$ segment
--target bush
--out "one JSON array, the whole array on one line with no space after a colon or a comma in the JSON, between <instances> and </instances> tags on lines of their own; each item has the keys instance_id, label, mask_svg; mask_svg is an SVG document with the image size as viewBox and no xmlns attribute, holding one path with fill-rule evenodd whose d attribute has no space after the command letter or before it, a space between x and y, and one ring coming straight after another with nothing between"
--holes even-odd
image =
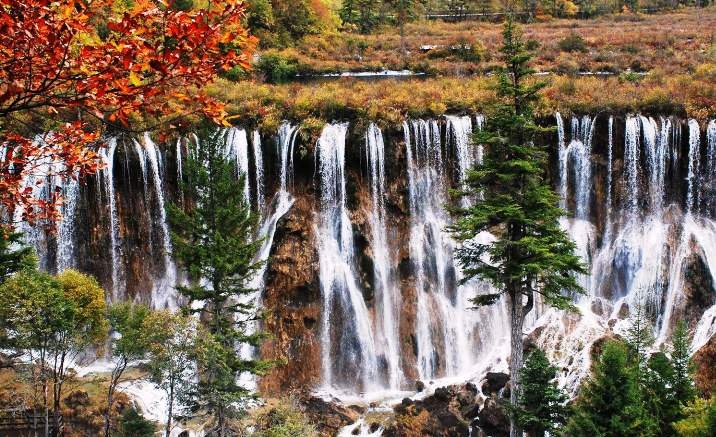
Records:
<instances>
[{"instance_id":1,"label":"bush","mask_svg":"<svg viewBox=\"0 0 716 437\"><path fill-rule=\"evenodd\" d=\"M560 50L567 52L587 52L588 50L585 40L579 35L575 33L573 33L563 39L558 43Z\"/></svg>"},{"instance_id":2,"label":"bush","mask_svg":"<svg viewBox=\"0 0 716 437\"><path fill-rule=\"evenodd\" d=\"M255 431L252 435L259 437L286 437L303 436L307 437L318 436L318 432L315 428L308 420L295 403L283 403L259 413L255 420Z\"/></svg>"},{"instance_id":3,"label":"bush","mask_svg":"<svg viewBox=\"0 0 716 437\"><path fill-rule=\"evenodd\" d=\"M706 63L698 66L694 74L696 78L716 83L716 63Z\"/></svg>"},{"instance_id":4,"label":"bush","mask_svg":"<svg viewBox=\"0 0 716 437\"><path fill-rule=\"evenodd\" d=\"M129 408L120 416L118 423L119 430L116 435L120 437L153 437L156 431L156 427L154 423L146 419L133 408Z\"/></svg>"},{"instance_id":5,"label":"bush","mask_svg":"<svg viewBox=\"0 0 716 437\"><path fill-rule=\"evenodd\" d=\"M245 69L239 66L236 66L220 74L220 76L232 82L237 82L248 78L249 74Z\"/></svg>"},{"instance_id":6,"label":"bush","mask_svg":"<svg viewBox=\"0 0 716 437\"><path fill-rule=\"evenodd\" d=\"M274 52L267 52L261 56L255 65L257 71L263 75L266 82L273 83L283 83L295 77L298 73L298 64L296 60Z\"/></svg>"},{"instance_id":7,"label":"bush","mask_svg":"<svg viewBox=\"0 0 716 437\"><path fill-rule=\"evenodd\" d=\"M644 76L635 72L626 72L624 73L623 73L619 76L621 81L628 82L638 82L642 80Z\"/></svg>"}]
</instances>

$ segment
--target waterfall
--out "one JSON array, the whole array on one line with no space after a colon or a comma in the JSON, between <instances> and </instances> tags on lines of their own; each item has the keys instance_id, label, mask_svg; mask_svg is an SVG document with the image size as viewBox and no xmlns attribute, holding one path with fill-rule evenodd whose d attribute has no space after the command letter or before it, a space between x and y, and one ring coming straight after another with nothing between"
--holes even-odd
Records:
<instances>
[{"instance_id":1,"label":"waterfall","mask_svg":"<svg viewBox=\"0 0 716 437\"><path fill-rule=\"evenodd\" d=\"M688 214L694 211L698 212L700 200L699 190L700 168L700 127L698 122L693 119L688 120L689 134L688 167L687 185L687 191L686 210Z\"/></svg>"},{"instance_id":2,"label":"waterfall","mask_svg":"<svg viewBox=\"0 0 716 437\"><path fill-rule=\"evenodd\" d=\"M460 286L461 273L454 263L452 239L443 232L448 222L444 209L446 199L445 172L439 128L434 121L416 120L403 125L407 160L410 215L410 234L409 251L414 273L417 297L415 331L418 373L421 379L428 381L437 377L454 376L470 371L482 359L489 359L493 343L487 339L498 340L501 331L493 326L503 326L500 316L503 312L500 306L484 311L471 311L469 301L484 285L476 281ZM492 238L488 233L478 238Z\"/></svg>"},{"instance_id":3,"label":"waterfall","mask_svg":"<svg viewBox=\"0 0 716 437\"><path fill-rule=\"evenodd\" d=\"M626 194L628 211L634 214L637 212L639 195L639 147L640 125L639 118L630 116L626 118L625 131L624 172L627 182Z\"/></svg>"},{"instance_id":4,"label":"waterfall","mask_svg":"<svg viewBox=\"0 0 716 437\"><path fill-rule=\"evenodd\" d=\"M61 208L62 217L57 229L56 271L60 272L66 269L75 267L75 235L74 235L77 204L80 189L77 175L73 175L67 178L54 176L52 184L60 189L62 193L63 201Z\"/></svg>"},{"instance_id":5,"label":"waterfall","mask_svg":"<svg viewBox=\"0 0 716 437\"><path fill-rule=\"evenodd\" d=\"M356 375L364 389L374 386L378 373L375 346L369 314L354 269L355 256L351 221L346 205L345 146L348 123L335 123L324 126L316 146L319 161L318 170L320 181L320 209L316 232L318 243L320 284L323 300L321 339L322 352L323 382L326 387L342 386L355 387Z\"/></svg>"},{"instance_id":6,"label":"waterfall","mask_svg":"<svg viewBox=\"0 0 716 437\"><path fill-rule=\"evenodd\" d=\"M145 163L143 167L143 174L146 170L146 162L148 161L152 174L153 186L157 202L157 207L159 214L159 222L162 233L162 248L163 264L164 268L163 277L153 285L151 296L151 302L153 307L158 308L163 308L167 307L172 308L176 308L176 295L175 291L176 279L176 267L171 256L172 249L171 244L171 239L169 230L167 220L160 164L161 160L161 155L158 149L147 132L143 137L144 147L142 151L143 160Z\"/></svg>"},{"instance_id":7,"label":"waterfall","mask_svg":"<svg viewBox=\"0 0 716 437\"><path fill-rule=\"evenodd\" d=\"M279 128L278 136L279 154L281 160L280 181L280 191L286 191L289 183L292 183L293 167L293 158L295 138L298 132L298 127L294 126L287 122L284 122Z\"/></svg>"},{"instance_id":8,"label":"waterfall","mask_svg":"<svg viewBox=\"0 0 716 437\"><path fill-rule=\"evenodd\" d=\"M466 176L466 172L473 167L476 161L476 152L472 145L472 122L470 116L446 116L446 138L452 142L455 151L455 155L457 163L458 176L457 180L461 183L464 183Z\"/></svg>"},{"instance_id":9,"label":"waterfall","mask_svg":"<svg viewBox=\"0 0 716 437\"><path fill-rule=\"evenodd\" d=\"M567 152L566 148L564 123L560 113L556 111L555 116L557 126L558 148L559 179L560 185L559 189L560 199L559 207L565 210L567 209L567 192L568 188L567 169Z\"/></svg>"},{"instance_id":10,"label":"waterfall","mask_svg":"<svg viewBox=\"0 0 716 437\"><path fill-rule=\"evenodd\" d=\"M227 130L226 135L226 141L225 152L226 156L235 161L237 173L237 178L244 174L244 197L247 203L251 204L250 189L250 183L248 178L249 172L248 145L246 130L233 127Z\"/></svg>"},{"instance_id":11,"label":"waterfall","mask_svg":"<svg viewBox=\"0 0 716 437\"><path fill-rule=\"evenodd\" d=\"M110 256L111 264L112 300L117 301L120 287L120 279L121 249L119 231L119 223L115 193L114 184L114 160L117 143L117 138L113 137L108 140L106 147L100 149L99 155L104 165L101 174L104 185L105 195L108 201L109 211Z\"/></svg>"},{"instance_id":12,"label":"waterfall","mask_svg":"<svg viewBox=\"0 0 716 437\"><path fill-rule=\"evenodd\" d=\"M561 175L561 180L568 181L568 175L565 167L572 165L575 183L575 217L586 221L589 217L589 211L591 195L591 152L593 132L593 121L589 116L585 116L580 119L574 117L572 120L572 138L564 153L566 155L563 166L565 173Z\"/></svg>"},{"instance_id":13,"label":"waterfall","mask_svg":"<svg viewBox=\"0 0 716 437\"><path fill-rule=\"evenodd\" d=\"M394 265L388 244L388 233L386 223L386 214L384 200L386 196L385 185L385 156L382 132L375 124L371 123L365 135L366 151L370 181L372 207L369 220L372 238L372 246L374 270L374 286L377 304L376 333L377 344L381 349L387 363L388 379L388 387L392 389L399 389L402 379L402 373L400 365L400 348L398 324L399 320L397 310L400 306L400 295L392 266Z\"/></svg>"},{"instance_id":14,"label":"waterfall","mask_svg":"<svg viewBox=\"0 0 716 437\"><path fill-rule=\"evenodd\" d=\"M596 123L590 116L572 117L571 124L570 140L569 144L565 146L565 135L562 117L557 112L556 116L558 129L559 178L560 184L561 204L566 210L568 202L570 175L574 185L574 217L570 219L563 217L559 223L576 243L576 252L586 264L590 263L596 238L596 230L594 225L589 221L590 217L591 192L593 183L592 178L592 161L591 156L593 132ZM582 275L579 280L583 288L587 290L591 288L590 275Z\"/></svg>"},{"instance_id":15,"label":"waterfall","mask_svg":"<svg viewBox=\"0 0 716 437\"><path fill-rule=\"evenodd\" d=\"M178 137L176 145L176 157L177 177L177 181L180 182L183 180L183 176L182 147L182 139Z\"/></svg>"},{"instance_id":16,"label":"waterfall","mask_svg":"<svg viewBox=\"0 0 716 437\"><path fill-rule=\"evenodd\" d=\"M707 126L706 133L707 149L706 182L705 187L707 188L709 193L707 199L709 209L708 213L712 214L716 213L716 120L711 120Z\"/></svg>"},{"instance_id":17,"label":"waterfall","mask_svg":"<svg viewBox=\"0 0 716 437\"><path fill-rule=\"evenodd\" d=\"M257 209L262 213L264 206L264 178L263 161L261 139L260 134L258 130L254 130L252 134L252 144L255 169L256 201Z\"/></svg>"},{"instance_id":18,"label":"waterfall","mask_svg":"<svg viewBox=\"0 0 716 437\"><path fill-rule=\"evenodd\" d=\"M258 308L260 304L265 285L265 279L267 264L274 239L276 230L279 220L287 214L294 202L292 195L288 192L285 181L288 172L289 154L293 149L296 128L285 122L279 129L279 155L281 159L280 167L281 183L272 203L273 210L262 223L257 234L263 239L260 249L254 258L254 262L261 262L261 266L249 283L249 287L253 292L241 297L241 303L250 304L254 308ZM253 145L257 179L257 193L263 193L263 170L260 138L257 131L254 131ZM254 375L244 371L239 378L239 382L245 389L256 390L256 379ZM244 343L240 345L239 354L240 358L248 360L254 358L258 352L254 346ZM244 320L245 335L254 334L258 329L258 321ZM263 201L259 201L259 208L263 205Z\"/></svg>"},{"instance_id":19,"label":"waterfall","mask_svg":"<svg viewBox=\"0 0 716 437\"><path fill-rule=\"evenodd\" d=\"M23 240L25 244L33 247L38 258L38 266L43 270L49 271L67 268L74 265L74 241L73 237L74 221L79 185L74 178L68 179L58 175L65 170L64 164L55 155L45 155L26 169L22 169L20 185L20 191L31 190L31 198L46 202L58 201L57 205L63 217L57 225L57 237L55 241L55 259L50 259L50 245L52 241L48 236L46 225L51 225L44 220L31 224L26 219L26 210L20 205L14 210L11 222L16 231L23 234ZM34 144L43 143L54 134L50 132L34 136ZM18 150L11 150L14 155ZM7 149L3 154L7 154Z\"/></svg>"},{"instance_id":20,"label":"waterfall","mask_svg":"<svg viewBox=\"0 0 716 437\"><path fill-rule=\"evenodd\" d=\"M614 125L614 120L613 116L610 116L608 122L608 134L607 157L607 171L606 199L605 222L604 241L609 241L611 236L612 220L612 204L613 200L612 196L613 174L613 147Z\"/></svg>"},{"instance_id":21,"label":"waterfall","mask_svg":"<svg viewBox=\"0 0 716 437\"><path fill-rule=\"evenodd\" d=\"M716 119L710 121L707 126L706 134L707 138L707 177L712 178L716 177Z\"/></svg>"}]
</instances>

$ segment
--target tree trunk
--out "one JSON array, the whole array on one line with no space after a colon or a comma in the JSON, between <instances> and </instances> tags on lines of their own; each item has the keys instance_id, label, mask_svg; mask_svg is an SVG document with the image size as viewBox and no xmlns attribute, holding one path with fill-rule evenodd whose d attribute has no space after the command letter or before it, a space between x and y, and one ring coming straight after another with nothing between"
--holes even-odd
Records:
<instances>
[{"instance_id":1,"label":"tree trunk","mask_svg":"<svg viewBox=\"0 0 716 437\"><path fill-rule=\"evenodd\" d=\"M116 387L128 363L126 359L121 359L120 363L118 363L112 373L108 390L107 406L107 410L105 414L104 437L111 437L111 412L113 404Z\"/></svg>"},{"instance_id":2,"label":"tree trunk","mask_svg":"<svg viewBox=\"0 0 716 437\"><path fill-rule=\"evenodd\" d=\"M104 437L109 437L111 434L110 427L111 411L113 400L113 390L111 381L110 386L108 390L108 395L107 410L105 414L104 433Z\"/></svg>"},{"instance_id":3,"label":"tree trunk","mask_svg":"<svg viewBox=\"0 0 716 437\"><path fill-rule=\"evenodd\" d=\"M165 437L170 437L171 431L173 411L174 389L174 385L173 381L170 385L170 389L168 395L168 412L166 424Z\"/></svg>"},{"instance_id":4,"label":"tree trunk","mask_svg":"<svg viewBox=\"0 0 716 437\"><path fill-rule=\"evenodd\" d=\"M44 420L44 433L45 437L49 437L49 416L48 399L48 395L47 382L44 376L42 376L43 380L43 398ZM44 370L43 373L44 375Z\"/></svg>"},{"instance_id":5,"label":"tree trunk","mask_svg":"<svg viewBox=\"0 0 716 437\"><path fill-rule=\"evenodd\" d=\"M407 19L407 13L402 10L399 12L399 16L400 24L399 22L400 38L400 49L402 57L404 62L406 61L407 53L405 38L405 22Z\"/></svg>"},{"instance_id":6,"label":"tree trunk","mask_svg":"<svg viewBox=\"0 0 716 437\"><path fill-rule=\"evenodd\" d=\"M522 336L525 314L522 302L522 294L515 291L508 293L509 299L510 322L511 328L511 351L509 367L511 381L510 402L513 406L517 405L520 392L520 386L519 375L523 362L523 341ZM510 437L522 437L523 433L516 421L514 415L510 413Z\"/></svg>"},{"instance_id":7,"label":"tree trunk","mask_svg":"<svg viewBox=\"0 0 716 437\"><path fill-rule=\"evenodd\" d=\"M225 420L224 417L223 407L219 407L217 411L217 419L218 437L223 437L225 436L224 425Z\"/></svg>"}]
</instances>

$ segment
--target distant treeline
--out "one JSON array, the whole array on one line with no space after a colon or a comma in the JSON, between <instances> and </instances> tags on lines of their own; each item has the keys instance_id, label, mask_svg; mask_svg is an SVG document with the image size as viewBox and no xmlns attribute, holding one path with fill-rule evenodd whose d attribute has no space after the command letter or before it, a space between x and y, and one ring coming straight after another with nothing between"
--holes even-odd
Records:
<instances>
[{"instance_id":1,"label":"distant treeline","mask_svg":"<svg viewBox=\"0 0 716 437\"><path fill-rule=\"evenodd\" d=\"M562 18L574 17L579 18L590 18L602 15L629 11L647 13L675 9L688 6L705 7L715 4L716 0L529 0L375 0L343 0L339 14L343 27L352 28L362 33L369 33L379 26L395 24L402 8L407 8L409 18L438 19L448 21L473 20L483 20L487 21L499 19L506 14L511 14L524 21L533 21L537 19L553 17Z\"/></svg>"}]
</instances>

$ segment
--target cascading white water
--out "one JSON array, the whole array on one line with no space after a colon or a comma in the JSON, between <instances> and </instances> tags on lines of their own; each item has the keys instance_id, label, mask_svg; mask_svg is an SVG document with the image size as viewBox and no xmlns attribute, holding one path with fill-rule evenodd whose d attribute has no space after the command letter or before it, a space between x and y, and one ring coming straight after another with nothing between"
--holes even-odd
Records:
<instances>
[{"instance_id":1,"label":"cascading white water","mask_svg":"<svg viewBox=\"0 0 716 437\"><path fill-rule=\"evenodd\" d=\"M688 169L687 182L688 186L687 191L686 208L688 214L694 211L698 212L700 201L699 181L700 177L700 127L698 122L693 119L688 120L689 134Z\"/></svg>"},{"instance_id":2,"label":"cascading white water","mask_svg":"<svg viewBox=\"0 0 716 437\"><path fill-rule=\"evenodd\" d=\"M264 206L264 179L263 160L261 140L260 134L258 130L254 130L252 133L252 144L254 161L256 193L256 201L257 209L262 213Z\"/></svg>"},{"instance_id":3,"label":"cascading white water","mask_svg":"<svg viewBox=\"0 0 716 437\"><path fill-rule=\"evenodd\" d=\"M711 178L716 176L716 120L712 120L708 123L706 132L707 142L707 177Z\"/></svg>"},{"instance_id":4,"label":"cascading white water","mask_svg":"<svg viewBox=\"0 0 716 437\"><path fill-rule=\"evenodd\" d=\"M639 150L640 122L637 117L627 117L625 125L625 146L624 159L625 167L624 172L627 184L626 196L627 200L626 204L630 212L636 213L638 205L639 193Z\"/></svg>"},{"instance_id":5,"label":"cascading white water","mask_svg":"<svg viewBox=\"0 0 716 437\"><path fill-rule=\"evenodd\" d=\"M438 353L435 349L433 337L440 332L440 326L429 306L429 290L428 268L429 257L433 261L444 260L453 256L445 253L441 238L436 238L443 226L444 220L437 222L435 212L431 208L434 204L443 202L442 197L432 202L426 201L434 196L438 197L442 187L441 174L436 170L442 167L440 143L434 143L430 134L431 124L421 120L412 122L415 141L411 141L410 127L407 122L403 124L407 160L410 214L411 219L410 242L410 255L416 271L416 288L417 300L416 321L417 363L419 375L423 380L435 377L438 373ZM435 281L440 285L439 281L444 278L444 263L439 263L435 272ZM427 232L434 247L428 249Z\"/></svg>"},{"instance_id":6,"label":"cascading white water","mask_svg":"<svg viewBox=\"0 0 716 437\"><path fill-rule=\"evenodd\" d=\"M58 273L66 269L75 267L76 263L75 256L75 237L74 232L78 198L80 189L78 180L76 174L68 178L54 176L52 184L61 190L63 198L61 209L62 216L57 231L56 263L55 268Z\"/></svg>"},{"instance_id":7,"label":"cascading white water","mask_svg":"<svg viewBox=\"0 0 716 437\"><path fill-rule=\"evenodd\" d=\"M481 162L482 158L481 148L473 146L471 137L473 132L472 121L470 116L446 116L446 135L447 141L453 145L457 167L457 180L460 187L464 184L467 175L467 171L473 167L477 162ZM463 197L460 204L464 207L468 206L471 199Z\"/></svg>"},{"instance_id":8,"label":"cascading white water","mask_svg":"<svg viewBox=\"0 0 716 437\"><path fill-rule=\"evenodd\" d=\"M45 155L27 169L23 169L20 185L21 190L31 190L31 197L47 202L52 201L59 201L60 212L63 216L57 226L57 237L55 241L55 260L51 259L49 252L50 241L45 222L32 224L27 221L26 211L21 205L15 208L12 219L15 230L22 233L25 244L33 247L38 257L38 264L41 269L49 271L55 270L60 271L66 268L74 266L74 248L73 229L79 186L77 181L60 176L65 170L64 164L54 156ZM37 144L45 143L54 135L50 132L35 136L33 141Z\"/></svg>"},{"instance_id":9,"label":"cascading white water","mask_svg":"<svg viewBox=\"0 0 716 437\"><path fill-rule=\"evenodd\" d=\"M591 145L593 134L593 120L588 116L584 116L580 119L572 118L572 139L567 147L565 152L567 163L572 165L574 176L576 182L575 193L575 217L586 221L589 217L589 212L591 196L591 185L592 181L591 174Z\"/></svg>"},{"instance_id":10,"label":"cascading white water","mask_svg":"<svg viewBox=\"0 0 716 437\"><path fill-rule=\"evenodd\" d=\"M178 137L175 151L176 159L177 181L180 182L183 180L183 164L182 153L183 155L182 139Z\"/></svg>"},{"instance_id":11,"label":"cascading white water","mask_svg":"<svg viewBox=\"0 0 716 437\"><path fill-rule=\"evenodd\" d=\"M114 179L114 165L115 153L117 145L117 138L114 137L109 139L105 148L100 149L100 157L104 165L102 172L102 178L104 186L105 195L107 199L109 208L109 225L110 243L112 294L112 300L117 301L120 288L121 245L119 231L119 221L115 194Z\"/></svg>"},{"instance_id":12,"label":"cascading white water","mask_svg":"<svg viewBox=\"0 0 716 437\"><path fill-rule=\"evenodd\" d=\"M568 195L567 193L568 185L567 172L566 168L567 164L567 155L565 139L564 121L560 113L556 111L555 116L557 128L558 144L557 144L560 175L559 183L560 205L559 203L560 208L565 209L567 208L567 199Z\"/></svg>"},{"instance_id":13,"label":"cascading white water","mask_svg":"<svg viewBox=\"0 0 716 437\"><path fill-rule=\"evenodd\" d=\"M613 199L612 194L613 186L613 150L614 128L614 117L610 115L608 122L608 134L607 157L607 171L606 176L607 180L606 191L606 203L604 240L609 241L612 230L612 207Z\"/></svg>"},{"instance_id":14,"label":"cascading white water","mask_svg":"<svg viewBox=\"0 0 716 437\"><path fill-rule=\"evenodd\" d=\"M554 361L568 370L559 381L573 391L578 387L580 379L588 373L590 358L587 352L592 342L611 330L620 333L629 325L625 313L642 304L655 321L656 347L668 342L676 319L684 313L687 303L686 290L694 286L689 278L694 260L701 259L707 272L716 272L716 224L709 218L702 216L698 207L704 189L714 178L700 173L700 135L698 122L689 121L689 138L687 176L680 172L680 125L667 118L656 120L641 116L626 117L621 195L615 199L612 195L613 162L620 160L613 155L613 118L609 122L609 135L607 147L606 198L607 219L601 245L591 248L591 286L589 296L578 305L582 312L577 322L565 324L562 316L552 310L534 324L541 329L537 343L549 351ZM697 351L716 331L716 308L714 304L700 316L692 342L692 351ZM683 202L666 205L667 176L687 179L686 198ZM569 186L564 187L560 171L560 192L567 193ZM557 148L562 146L565 135L561 134ZM619 222L610 217L621 217Z\"/></svg>"},{"instance_id":15,"label":"cascading white water","mask_svg":"<svg viewBox=\"0 0 716 437\"><path fill-rule=\"evenodd\" d=\"M592 161L591 157L592 141L595 123L591 117L587 116L571 118L570 144L565 145L565 133L561 115L557 112L559 170L560 192L562 196L560 204L566 209L568 203L570 175L573 182L574 217L569 219L564 216L561 220L561 225L576 243L576 251L585 263L590 264L596 240L596 228L590 221L591 192L593 183L592 176ZM580 283L584 289L589 290L591 277L583 274L580 278Z\"/></svg>"},{"instance_id":16,"label":"cascading white water","mask_svg":"<svg viewBox=\"0 0 716 437\"><path fill-rule=\"evenodd\" d=\"M592 208L599 199L591 188L606 183L606 222L601 243L578 244L590 265L591 275L586 302L578 302L583 314L576 316L549 311L535 322L535 341L549 351L553 360L564 371L559 381L572 389L589 370L590 343L611 330L621 332L626 305L645 303L658 318L655 327L658 344L668 343L675 321L685 313L694 259L701 262L709 273L716 272L716 225L713 220L708 187L715 182L716 120L707 123L703 169L701 161L701 134L698 123L690 119L688 148L680 153L680 123L674 120L633 116L626 119L623 157L615 145L614 119L610 117L605 181L600 178L603 159L592 159L592 139L597 118L572 120L569 140L557 114L560 160L559 189L566 207L566 197L574 200L569 232L576 239L593 231ZM375 306L366 308L357 274L351 215L346 206L346 125L334 124L325 127L317 147L321 208L316 217L321 287L325 304L320 329L324 383L328 388L365 391L408 386L400 377L405 343L386 335L396 329L403 303L395 280L398 242L392 241L385 202L386 188L385 152L391 144L384 144L378 128L370 125L365 141L372 203L368 213L374 269ZM410 259L416 286L417 305L415 335L419 377L427 382L437 377L463 375L487 363L485 356L506 358L508 341L499 335L508 331L503 305L469 312L469 300L485 284L473 283L457 286L461 275L452 258L453 243L444 231L449 220L443 209L448 198L445 190L470 166L461 161L461 156L472 156L479 163L479 149L463 152L460 147L473 145L455 139L461 117L445 117L449 126L443 143L438 122L418 120L404 123L410 214ZM259 233L266 238L256 259L267 260L278 222L289 210L294 201L290 193L296 127L284 122L279 131L280 182L276 194L268 205ZM157 218L155 238L167 254L161 155L145 136L146 148L135 142L150 217ZM117 299L124 279L119 220L115 194L114 158L117 141L112 139L99 153L106 166L102 171L103 201L109 203L113 299ZM716 306L709 307L694 323L692 350L697 350L716 333ZM252 139L256 202L265 191L260 140L254 131ZM685 192L671 197L666 187L675 180L688 180ZM256 276L254 302L259 302L265 274L263 270ZM158 287L152 297L161 305L166 288ZM36 188L30 177L25 183L42 196L47 187ZM43 262L59 269L59 261L45 257ZM30 238L45 251L41 234ZM243 357L255 356L254 349L240 350ZM249 152L246 148L245 171L249 175ZM592 226L587 229L573 225L578 222ZM478 118L469 123L479 128ZM55 180L46 186L62 185Z\"/></svg>"},{"instance_id":17,"label":"cascading white water","mask_svg":"<svg viewBox=\"0 0 716 437\"><path fill-rule=\"evenodd\" d=\"M225 152L226 156L235 161L237 172L237 176L244 175L245 179L244 184L244 198L250 205L251 199L250 195L249 168L250 165L248 155L248 141L246 131L243 129L233 127L226 130L226 139Z\"/></svg>"},{"instance_id":18,"label":"cascading white water","mask_svg":"<svg viewBox=\"0 0 716 437\"><path fill-rule=\"evenodd\" d=\"M369 390L376 385L378 374L375 344L369 315L354 268L355 259L352 226L346 203L345 147L348 123L334 123L325 126L316 145L320 183L320 209L316 231L318 242L320 285L323 301L321 336L323 376L323 384L327 387L345 387L356 388L356 378L364 390Z\"/></svg>"},{"instance_id":19,"label":"cascading white water","mask_svg":"<svg viewBox=\"0 0 716 437\"><path fill-rule=\"evenodd\" d=\"M157 207L159 215L159 222L162 233L162 253L164 264L164 268L163 277L155 283L152 290L151 303L156 308L176 308L176 292L175 288L177 275L175 264L171 256L172 249L170 232L168 227L161 173L160 168L161 156L158 149L147 132L143 137L144 146L143 153L151 168L155 195L157 200Z\"/></svg>"},{"instance_id":20,"label":"cascading white water","mask_svg":"<svg viewBox=\"0 0 716 437\"><path fill-rule=\"evenodd\" d=\"M458 176L457 180L461 183L465 180L467 170L471 168L475 163L477 159L476 148L471 147L472 123L471 117L467 116L445 116L446 120L446 136L449 142L453 144L455 151L455 156Z\"/></svg>"},{"instance_id":21,"label":"cascading white water","mask_svg":"<svg viewBox=\"0 0 716 437\"><path fill-rule=\"evenodd\" d=\"M369 219L372 239L372 245L374 272L373 284L377 301L376 334L378 353L383 355L387 364L387 387L391 389L399 389L403 378L400 359L400 347L398 326L399 322L398 310L400 306L400 294L393 267L395 263L389 250L385 206L384 202L386 195L385 182L385 149L382 132L375 124L371 123L368 128L365 138L366 150L370 182L372 207Z\"/></svg>"},{"instance_id":22,"label":"cascading white water","mask_svg":"<svg viewBox=\"0 0 716 437\"><path fill-rule=\"evenodd\" d=\"M410 236L409 249L414 272L417 297L415 331L418 373L421 379L429 381L437 377L451 377L472 371L478 363L490 360L493 352L498 350L500 335L508 331L503 316L504 306L478 311L469 310L469 298L474 297L485 285L476 281L458 286L462 275L453 260L453 241L444 231L448 221L443 208L447 200L445 169L439 127L434 121L418 120L403 124L408 173L408 183L410 214ZM482 239L493 238L489 233L478 237Z\"/></svg>"}]
</instances>

